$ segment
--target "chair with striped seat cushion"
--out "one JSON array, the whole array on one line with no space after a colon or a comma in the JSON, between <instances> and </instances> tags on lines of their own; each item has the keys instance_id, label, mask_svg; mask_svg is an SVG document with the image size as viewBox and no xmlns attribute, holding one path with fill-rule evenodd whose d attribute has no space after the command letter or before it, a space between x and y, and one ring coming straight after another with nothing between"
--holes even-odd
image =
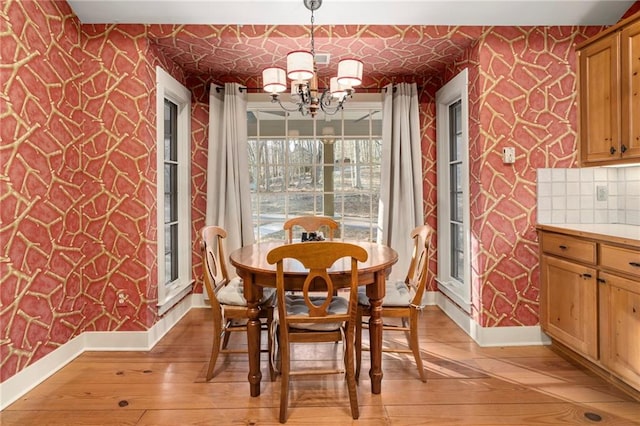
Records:
<instances>
[{"instance_id":1,"label":"chair with striped seat cushion","mask_svg":"<svg viewBox=\"0 0 640 426\"><path fill-rule=\"evenodd\" d=\"M387 331L401 331L405 333L409 347L383 347L383 352L412 353L416 363L421 381L426 382L426 375L424 369L419 346L418 323L419 312L423 307L422 299L429 279L429 262L432 251L431 241L435 232L431 226L423 225L415 228L411 233L414 247L405 282L386 282L386 293L382 303L381 319L390 318L399 318L402 325L396 325L388 323L383 323L383 333ZM358 379L361 368L362 348L362 317L371 315L369 300L362 288L359 292L358 317L356 324L356 377Z\"/></svg>"},{"instance_id":2,"label":"chair with striped seat cushion","mask_svg":"<svg viewBox=\"0 0 640 426\"><path fill-rule=\"evenodd\" d=\"M207 382L214 377L214 369L219 353L248 353L246 348L238 349L228 348L229 339L232 332L247 332L246 322L248 318L248 311L247 302L243 295L244 289L242 280L237 277L230 280L227 272L224 251L222 242L226 235L226 230L216 226L205 226L199 232L202 257L203 279L203 285L207 293L213 314L213 344L206 377ZM263 330L269 330L273 318L275 294L275 289L265 289L259 307L259 318L263 319ZM271 336L268 332L268 348L262 352L270 353L272 344ZM270 367L270 378L274 379L275 373Z\"/></svg>"},{"instance_id":3,"label":"chair with striped seat cushion","mask_svg":"<svg viewBox=\"0 0 640 426\"><path fill-rule=\"evenodd\" d=\"M346 375L352 418L357 419L359 415L355 377L354 359L355 325L357 309L358 270L357 263L366 261L368 254L362 247L344 242L321 241L288 244L272 249L267 256L267 262L276 265L277 316L274 320L280 356L281 387L280 412L279 419L282 424L287 421L290 377L297 375L342 373ZM343 340L345 351L345 369L297 369L292 371L291 358L291 344L298 343L334 342ZM285 292L284 263L285 259L294 259L301 263L308 271L300 295L290 295ZM348 298L334 295L333 281L327 271L336 261L346 257L350 258L351 265L349 274L350 284Z\"/></svg>"}]
</instances>

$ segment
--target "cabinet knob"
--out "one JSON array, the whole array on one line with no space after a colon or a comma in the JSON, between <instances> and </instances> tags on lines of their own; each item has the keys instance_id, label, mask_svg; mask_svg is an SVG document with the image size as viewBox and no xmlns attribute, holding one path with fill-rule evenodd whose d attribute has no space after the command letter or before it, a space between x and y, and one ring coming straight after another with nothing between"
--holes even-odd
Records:
<instances>
[{"instance_id":1,"label":"cabinet knob","mask_svg":"<svg viewBox=\"0 0 640 426\"><path fill-rule=\"evenodd\" d=\"M621 146L621 152L624 153L626 152L627 148L623 143Z\"/></svg>"},{"instance_id":2,"label":"cabinet knob","mask_svg":"<svg viewBox=\"0 0 640 426\"><path fill-rule=\"evenodd\" d=\"M615 154L616 150L617 149L612 146L610 149L610 153L611 155Z\"/></svg>"}]
</instances>

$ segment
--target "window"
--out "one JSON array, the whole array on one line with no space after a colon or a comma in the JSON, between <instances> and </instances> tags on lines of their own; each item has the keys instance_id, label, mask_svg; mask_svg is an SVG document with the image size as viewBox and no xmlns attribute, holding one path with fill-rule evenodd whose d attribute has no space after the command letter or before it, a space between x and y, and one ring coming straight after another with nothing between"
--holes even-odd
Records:
<instances>
[{"instance_id":1,"label":"window","mask_svg":"<svg viewBox=\"0 0 640 426\"><path fill-rule=\"evenodd\" d=\"M437 282L440 290L466 311L470 313L471 301L469 186L468 111L468 95L467 91L468 77L466 68L436 93L436 98L438 186L438 274Z\"/></svg>"},{"instance_id":2,"label":"window","mask_svg":"<svg viewBox=\"0 0 640 426\"><path fill-rule=\"evenodd\" d=\"M190 121L190 92L166 72L157 67L157 124L158 146L157 150L158 230L158 300L159 314L163 314L191 291L192 284L191 273L191 260L190 207L191 203L190 176L190 144L191 140Z\"/></svg>"},{"instance_id":3,"label":"window","mask_svg":"<svg viewBox=\"0 0 640 426\"><path fill-rule=\"evenodd\" d=\"M368 103L353 102L346 109L330 116L319 113L316 119L301 116L298 112L286 113L277 106L250 102L248 114L249 155L253 216L256 239L260 241L284 239L283 224L288 218L301 215L326 215L341 223L337 238L365 241L376 241L380 179L381 141L382 122L381 117L381 102Z\"/></svg>"},{"instance_id":4,"label":"window","mask_svg":"<svg viewBox=\"0 0 640 426\"><path fill-rule=\"evenodd\" d=\"M170 100L164 99L164 118L164 213L165 211L164 219L165 251L164 255L165 261L165 273L164 282L165 286L178 279L178 263L179 259L178 246L178 193L177 182L178 172L177 149L177 112L178 106Z\"/></svg>"},{"instance_id":5,"label":"window","mask_svg":"<svg viewBox=\"0 0 640 426\"><path fill-rule=\"evenodd\" d=\"M461 148L463 148L461 122L461 100L458 100L449 106L449 160L448 164L449 172L449 192L450 196L449 205L449 216L447 219L449 223L451 247L450 254L451 263L450 268L450 274L452 278L459 282L464 282L464 227L463 208L462 169L463 165Z\"/></svg>"}]
</instances>

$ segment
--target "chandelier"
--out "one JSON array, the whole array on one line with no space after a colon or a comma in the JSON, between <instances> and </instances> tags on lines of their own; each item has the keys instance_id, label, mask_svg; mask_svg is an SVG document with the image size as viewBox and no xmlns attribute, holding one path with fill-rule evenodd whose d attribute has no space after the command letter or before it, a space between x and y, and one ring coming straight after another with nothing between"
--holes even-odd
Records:
<instances>
[{"instance_id":1,"label":"chandelier","mask_svg":"<svg viewBox=\"0 0 640 426\"><path fill-rule=\"evenodd\" d=\"M283 110L290 112L298 111L303 115L315 116L319 110L332 115L341 109L348 98L352 97L354 91L353 87L360 85L362 81L363 67L362 61L355 59L344 59L339 62L337 76L331 78L329 88L322 89L321 95L318 87L317 68L315 58L314 19L314 13L322 4L322 0L303 0L305 7L311 11L311 51L297 50L287 54L287 70L277 67L271 67L264 69L262 74L264 90L270 94L272 103L278 103ZM286 91L288 87L286 76L291 80L291 98L293 102L292 107L285 106L280 99L280 93Z\"/></svg>"}]
</instances>

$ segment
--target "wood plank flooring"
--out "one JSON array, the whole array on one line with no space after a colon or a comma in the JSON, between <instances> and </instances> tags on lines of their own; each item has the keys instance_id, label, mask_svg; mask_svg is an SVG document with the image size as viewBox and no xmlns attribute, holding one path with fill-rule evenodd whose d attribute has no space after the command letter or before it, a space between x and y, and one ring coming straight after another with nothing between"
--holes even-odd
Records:
<instances>
[{"instance_id":1,"label":"wood plank flooring","mask_svg":"<svg viewBox=\"0 0 640 426\"><path fill-rule=\"evenodd\" d=\"M368 353L364 353L363 372L359 386L360 419L351 420L345 381L341 375L292 378L288 424L295 425L554 425L640 425L640 404L591 373L566 361L548 347L481 348L476 344L436 307L424 310L421 320L421 343L428 371L428 383L420 382L412 357L385 353L383 360L384 376L381 395L371 395L368 377ZM26 425L278 425L279 379L269 382L266 353L263 357L261 397L249 397L246 354L221 355L214 379L208 383L204 380L211 343L210 310L193 308L150 352L86 352L0 413L0 425ZM313 358L322 357L336 363L341 359L340 345L309 345L293 352L294 363L317 363ZM229 343L236 346L246 345L243 336L239 335ZM396 332L384 338L387 342L403 337Z\"/></svg>"}]
</instances>

